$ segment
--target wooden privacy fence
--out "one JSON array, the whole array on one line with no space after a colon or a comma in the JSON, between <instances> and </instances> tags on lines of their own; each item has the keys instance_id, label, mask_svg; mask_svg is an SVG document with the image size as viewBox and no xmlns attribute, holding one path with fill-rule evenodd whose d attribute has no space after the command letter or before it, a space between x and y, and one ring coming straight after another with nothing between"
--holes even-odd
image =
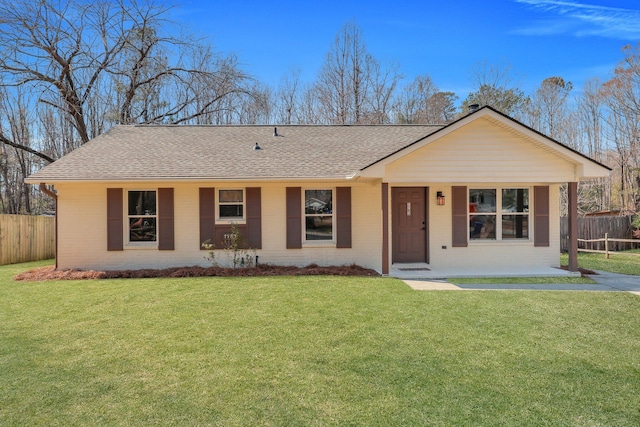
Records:
<instances>
[{"instance_id":1,"label":"wooden privacy fence","mask_svg":"<svg viewBox=\"0 0 640 427\"><path fill-rule=\"evenodd\" d=\"M578 242L579 250L605 251L605 241L604 236L608 234L608 251L620 251L638 248L640 244L640 240L633 240L631 223L633 218L632 216L604 216L602 217L579 217L577 221L578 233ZM561 251L565 252L568 251L568 218L562 216L560 225L561 241Z\"/></svg>"},{"instance_id":2,"label":"wooden privacy fence","mask_svg":"<svg viewBox=\"0 0 640 427\"><path fill-rule=\"evenodd\" d=\"M55 217L0 214L0 265L55 258Z\"/></svg>"}]
</instances>

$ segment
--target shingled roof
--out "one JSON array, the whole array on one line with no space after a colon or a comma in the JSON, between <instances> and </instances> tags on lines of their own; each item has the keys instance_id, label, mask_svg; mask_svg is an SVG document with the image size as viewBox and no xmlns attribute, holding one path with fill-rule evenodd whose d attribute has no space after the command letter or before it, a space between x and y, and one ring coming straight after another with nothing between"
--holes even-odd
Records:
<instances>
[{"instance_id":1,"label":"shingled roof","mask_svg":"<svg viewBox=\"0 0 640 427\"><path fill-rule=\"evenodd\" d=\"M277 136L274 136L274 126L260 125L199 126L195 125L123 125L115 127L86 144L30 176L26 182L98 181L249 179L343 179L354 174L363 168L441 129L442 125L299 125L277 126ZM257 143L261 149L253 150Z\"/></svg>"}]
</instances>

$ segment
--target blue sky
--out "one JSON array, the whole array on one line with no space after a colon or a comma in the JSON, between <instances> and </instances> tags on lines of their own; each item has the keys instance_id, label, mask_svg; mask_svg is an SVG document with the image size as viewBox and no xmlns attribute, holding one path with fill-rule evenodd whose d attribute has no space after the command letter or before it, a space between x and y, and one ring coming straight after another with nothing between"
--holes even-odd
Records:
<instances>
[{"instance_id":1,"label":"blue sky","mask_svg":"<svg viewBox=\"0 0 640 427\"><path fill-rule=\"evenodd\" d=\"M290 68L300 68L302 80L310 81L314 79L339 29L348 21L355 21L362 31L367 50L383 62L397 61L406 84L419 74L428 74L440 89L455 92L462 101L471 88L470 71L480 63L511 67L512 80L526 93L534 91L545 77L560 76L572 82L576 91L580 91L585 81L595 77L605 80L609 78L614 67L623 57L621 49L624 45L640 43L640 0L497 0L347 1L284 1L183 0L174 10L174 18L198 34L210 39L218 51L236 53L244 70L265 83L275 87Z\"/></svg>"}]
</instances>

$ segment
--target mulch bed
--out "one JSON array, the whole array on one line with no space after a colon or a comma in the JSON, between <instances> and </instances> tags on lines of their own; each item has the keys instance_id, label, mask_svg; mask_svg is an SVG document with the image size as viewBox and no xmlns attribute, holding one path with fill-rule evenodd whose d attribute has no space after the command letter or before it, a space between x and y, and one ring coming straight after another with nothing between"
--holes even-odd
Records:
<instances>
[{"instance_id":1,"label":"mulch bed","mask_svg":"<svg viewBox=\"0 0 640 427\"><path fill-rule=\"evenodd\" d=\"M582 268L578 268L578 270L581 274L582 277L585 277L587 275L597 275L598 273L592 270ZM564 270L568 270L568 265L561 265L561 267L560 268Z\"/></svg>"},{"instance_id":2,"label":"mulch bed","mask_svg":"<svg viewBox=\"0 0 640 427\"><path fill-rule=\"evenodd\" d=\"M21 273L13 278L17 281L75 280L91 279L138 278L187 277L246 277L269 276L296 276L319 275L354 276L380 276L375 270L364 268L356 265L342 266L329 266L323 267L312 264L305 267L281 266L276 266L265 264L261 264L255 267L247 268L199 267L197 266L160 269L121 270L117 271L71 270L55 270L53 266L42 267Z\"/></svg>"}]
</instances>

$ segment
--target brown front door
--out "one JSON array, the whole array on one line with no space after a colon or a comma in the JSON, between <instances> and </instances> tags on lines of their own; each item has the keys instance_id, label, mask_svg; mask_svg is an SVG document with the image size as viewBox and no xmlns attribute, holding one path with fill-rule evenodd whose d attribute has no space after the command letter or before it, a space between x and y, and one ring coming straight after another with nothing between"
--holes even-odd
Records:
<instances>
[{"instance_id":1,"label":"brown front door","mask_svg":"<svg viewBox=\"0 0 640 427\"><path fill-rule=\"evenodd\" d=\"M428 189L424 187L393 187L392 195L392 263L421 263L428 262L427 251L427 209L426 200Z\"/></svg>"}]
</instances>

